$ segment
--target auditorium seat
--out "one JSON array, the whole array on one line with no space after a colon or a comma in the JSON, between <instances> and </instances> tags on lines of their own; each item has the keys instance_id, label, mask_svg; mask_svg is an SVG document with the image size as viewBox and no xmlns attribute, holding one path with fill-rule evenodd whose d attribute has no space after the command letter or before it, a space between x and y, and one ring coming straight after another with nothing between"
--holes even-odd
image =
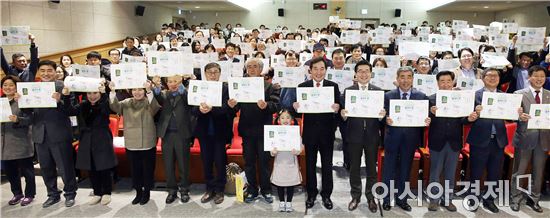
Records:
<instances>
[{"instance_id":1,"label":"auditorium seat","mask_svg":"<svg viewBox=\"0 0 550 218\"><path fill-rule=\"evenodd\" d=\"M517 123L515 122L509 122L511 123L506 123L506 127L508 140L508 143L504 149L505 158L503 162L503 179L510 179L512 174L513 169L514 151L513 141L513 137L517 128Z\"/></svg>"},{"instance_id":2,"label":"auditorium seat","mask_svg":"<svg viewBox=\"0 0 550 218\"><path fill-rule=\"evenodd\" d=\"M113 136L113 137L118 136L119 127L118 126L118 119L113 117L109 117L109 121L110 121L109 127Z\"/></svg>"}]
</instances>

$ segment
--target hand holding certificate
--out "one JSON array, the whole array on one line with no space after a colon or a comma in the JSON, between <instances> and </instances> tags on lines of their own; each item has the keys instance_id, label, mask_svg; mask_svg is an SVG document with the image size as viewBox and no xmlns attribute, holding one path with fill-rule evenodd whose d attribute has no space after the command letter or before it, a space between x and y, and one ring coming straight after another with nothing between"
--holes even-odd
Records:
<instances>
[{"instance_id":1,"label":"hand holding certificate","mask_svg":"<svg viewBox=\"0 0 550 218\"><path fill-rule=\"evenodd\" d=\"M300 127L296 125L264 125L264 151L272 151L274 147L279 151L291 151L294 149L298 151L301 147Z\"/></svg>"},{"instance_id":2,"label":"hand holding certificate","mask_svg":"<svg viewBox=\"0 0 550 218\"><path fill-rule=\"evenodd\" d=\"M103 80L98 78L91 78L72 76L67 76L64 81L64 85L72 92L98 92L100 87L103 82Z\"/></svg>"},{"instance_id":3,"label":"hand holding certificate","mask_svg":"<svg viewBox=\"0 0 550 218\"><path fill-rule=\"evenodd\" d=\"M71 67L73 70L73 74L72 76L84 77L91 78L100 78L100 66L83 65L73 64L72 63Z\"/></svg>"},{"instance_id":4,"label":"hand holding certificate","mask_svg":"<svg viewBox=\"0 0 550 218\"><path fill-rule=\"evenodd\" d=\"M53 108L57 107L57 102L51 95L56 92L55 87L55 82L17 82L17 92L20 96L18 102L19 108Z\"/></svg>"},{"instance_id":5,"label":"hand holding certificate","mask_svg":"<svg viewBox=\"0 0 550 218\"><path fill-rule=\"evenodd\" d=\"M334 87L330 86L328 87L297 87L297 100L299 107L297 110L298 113L334 113L332 106L335 102L334 101Z\"/></svg>"},{"instance_id":6,"label":"hand holding certificate","mask_svg":"<svg viewBox=\"0 0 550 218\"><path fill-rule=\"evenodd\" d=\"M465 91L438 90L436 96L436 105L437 109L436 113L436 117L467 117L474 110L475 96L475 92L467 90Z\"/></svg>"},{"instance_id":7,"label":"hand holding certificate","mask_svg":"<svg viewBox=\"0 0 550 218\"><path fill-rule=\"evenodd\" d=\"M480 118L494 119L513 120L518 120L519 115L518 110L521 106L522 99L522 95L520 94L495 93L491 92L484 92L481 105L482 109L480 113Z\"/></svg>"},{"instance_id":8,"label":"hand holding certificate","mask_svg":"<svg viewBox=\"0 0 550 218\"><path fill-rule=\"evenodd\" d=\"M222 107L222 82L214 81L190 80L189 82L188 97L188 101L189 105L200 106L201 103L205 103L211 106L216 107Z\"/></svg>"},{"instance_id":9,"label":"hand holding certificate","mask_svg":"<svg viewBox=\"0 0 550 218\"><path fill-rule=\"evenodd\" d=\"M265 95L264 94L264 81L263 77L228 77L229 98L237 100L237 102L246 103L256 103L260 100L264 100Z\"/></svg>"},{"instance_id":10,"label":"hand holding certificate","mask_svg":"<svg viewBox=\"0 0 550 218\"><path fill-rule=\"evenodd\" d=\"M529 113L530 117L529 121L528 119L528 124L527 129L550 129L550 104L531 104Z\"/></svg>"},{"instance_id":11,"label":"hand holding certificate","mask_svg":"<svg viewBox=\"0 0 550 218\"><path fill-rule=\"evenodd\" d=\"M8 118L12 115L12 112L8 98L0 98L0 122L10 122L12 121Z\"/></svg>"},{"instance_id":12,"label":"hand holding certificate","mask_svg":"<svg viewBox=\"0 0 550 218\"><path fill-rule=\"evenodd\" d=\"M112 82L116 83L115 89L122 89L143 88L144 84L147 80L146 67L146 63L126 63L122 64L111 65L111 76Z\"/></svg>"},{"instance_id":13,"label":"hand holding certificate","mask_svg":"<svg viewBox=\"0 0 550 218\"><path fill-rule=\"evenodd\" d=\"M422 127L426 126L426 119L428 116L428 100L402 100L392 99L390 101L389 116L393 122L391 126L404 127Z\"/></svg>"},{"instance_id":14,"label":"hand holding certificate","mask_svg":"<svg viewBox=\"0 0 550 218\"><path fill-rule=\"evenodd\" d=\"M380 116L380 112L384 107L384 91L374 91L352 90L346 90L345 97L345 109L347 112L346 116L349 117L375 118L383 118Z\"/></svg>"}]
</instances>

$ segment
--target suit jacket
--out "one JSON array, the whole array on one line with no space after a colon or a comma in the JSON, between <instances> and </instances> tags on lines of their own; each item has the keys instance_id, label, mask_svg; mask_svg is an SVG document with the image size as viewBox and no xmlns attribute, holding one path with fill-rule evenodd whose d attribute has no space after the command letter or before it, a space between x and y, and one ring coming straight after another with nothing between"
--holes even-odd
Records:
<instances>
[{"instance_id":1,"label":"suit jacket","mask_svg":"<svg viewBox=\"0 0 550 218\"><path fill-rule=\"evenodd\" d=\"M525 122L518 120L516 132L513 139L513 143L514 147L522 149L533 149L537 146L541 146L542 150L546 151L550 151L550 130L527 130L527 126L529 121ZM523 94L522 105L523 109L525 113L529 113L531 104L535 104L535 99L529 87L515 92L513 93L518 94ZM542 88L542 93L541 104L550 104L550 91Z\"/></svg>"},{"instance_id":2,"label":"suit jacket","mask_svg":"<svg viewBox=\"0 0 550 218\"><path fill-rule=\"evenodd\" d=\"M480 118L473 122L470 132L467 138L467 142L472 146L487 147L491 139L492 124L494 125L496 130L496 137L499 147L504 148L508 143L507 133L504 120L490 119ZM475 105L481 105L483 93L485 89L483 88L476 91L475 96ZM497 89L497 92L502 93L501 91Z\"/></svg>"},{"instance_id":3,"label":"suit jacket","mask_svg":"<svg viewBox=\"0 0 550 218\"><path fill-rule=\"evenodd\" d=\"M170 123L170 119L175 119L177 128L177 132L183 139L187 139L191 138L196 124L196 118L191 116L191 112L192 106L188 105L187 98L187 90L184 90L182 94L178 93L173 97L171 91L164 91L160 92L156 91L153 91L155 98L159 104L163 108L160 112L159 120L157 124L157 137L163 138L167 131Z\"/></svg>"},{"instance_id":4,"label":"suit jacket","mask_svg":"<svg viewBox=\"0 0 550 218\"><path fill-rule=\"evenodd\" d=\"M30 62L27 66L27 67L22 70L18 70L15 66L11 65L9 65L4 55L3 49L0 46L0 57L1 67L5 74L8 75L12 75L17 76L24 82L34 82L38 67L39 60L38 55L38 50L34 43L31 43L30 48Z\"/></svg>"},{"instance_id":5,"label":"suit jacket","mask_svg":"<svg viewBox=\"0 0 550 218\"><path fill-rule=\"evenodd\" d=\"M69 112L63 106L63 101L57 103L57 108L37 108L31 109L33 114L32 125L32 142L40 144L47 142L51 142L55 143L64 142L70 143L72 140L72 130L71 123L69 117ZM60 93L64 86L62 81L55 81L55 86L56 92Z\"/></svg>"},{"instance_id":6,"label":"suit jacket","mask_svg":"<svg viewBox=\"0 0 550 218\"><path fill-rule=\"evenodd\" d=\"M441 151L448 141L453 151L457 151L461 150L463 143L462 144L463 136L463 124L467 124L467 118L457 118L437 117L433 114L429 113L431 120L429 128L429 150ZM437 96L438 95L434 94L429 97L430 107L436 105L436 100Z\"/></svg>"},{"instance_id":7,"label":"suit jacket","mask_svg":"<svg viewBox=\"0 0 550 218\"><path fill-rule=\"evenodd\" d=\"M380 144L381 132L381 128L383 127L383 123L377 118L368 118L348 117L346 121L346 129L345 136L348 143L358 144L358 143L377 146ZM347 90L359 90L359 84L355 84L345 89L344 94L344 100ZM368 90L380 90L382 89L369 83ZM342 108L345 108L345 99L342 103ZM366 141L362 140L366 138Z\"/></svg>"},{"instance_id":8,"label":"suit jacket","mask_svg":"<svg viewBox=\"0 0 550 218\"><path fill-rule=\"evenodd\" d=\"M273 114L280 110L279 97L280 93L280 89L275 89L271 83L264 82L264 97L267 107L263 110L258 107L257 103L239 103L235 106L234 111L240 110L240 115L238 129L240 135L244 137L250 137L254 136L258 137L263 136L263 125L271 125L273 122Z\"/></svg>"},{"instance_id":9,"label":"suit jacket","mask_svg":"<svg viewBox=\"0 0 550 218\"><path fill-rule=\"evenodd\" d=\"M337 124L339 113L320 113L316 114L312 113L305 113L302 120L303 126L303 143L307 145L308 144L313 144L319 137L322 140L333 141L335 136L334 136ZM323 80L323 87L327 87L331 86L334 87L334 102L340 105L340 94L338 86L336 83L328 80ZM308 80L298 85L298 87L314 87L313 80Z\"/></svg>"},{"instance_id":10,"label":"suit jacket","mask_svg":"<svg viewBox=\"0 0 550 218\"><path fill-rule=\"evenodd\" d=\"M399 127L387 126L386 134L384 144L385 149L389 151L397 151L399 147L404 146L418 146L422 145L423 140L423 127ZM401 99L399 88L398 88L385 93L385 111L389 112L390 99ZM409 100L426 100L428 99L424 93L412 88ZM408 144L403 145L402 142L406 142ZM426 117L428 116L426 113Z\"/></svg>"},{"instance_id":11,"label":"suit jacket","mask_svg":"<svg viewBox=\"0 0 550 218\"><path fill-rule=\"evenodd\" d=\"M194 106L192 110L192 114L197 117L197 124L194 130L195 136L200 138L209 136L213 136L218 139L231 140L232 122L235 115L234 111L228 107L227 102L229 98L227 84L223 82L222 93L222 107L212 107L212 110L208 113L204 114L199 111L199 106ZM209 134L210 121L213 125L212 134Z\"/></svg>"}]
</instances>

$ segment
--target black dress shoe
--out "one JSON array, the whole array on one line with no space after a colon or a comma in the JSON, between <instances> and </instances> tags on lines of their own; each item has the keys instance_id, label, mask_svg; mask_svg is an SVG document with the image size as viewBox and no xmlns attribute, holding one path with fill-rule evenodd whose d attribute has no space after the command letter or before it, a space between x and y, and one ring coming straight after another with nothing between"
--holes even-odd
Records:
<instances>
[{"instance_id":1,"label":"black dress shoe","mask_svg":"<svg viewBox=\"0 0 550 218\"><path fill-rule=\"evenodd\" d=\"M543 210L539 204L534 202L532 199L528 198L526 202L526 205L532 208L535 212L542 213L543 213Z\"/></svg>"},{"instance_id":2,"label":"black dress shoe","mask_svg":"<svg viewBox=\"0 0 550 218\"><path fill-rule=\"evenodd\" d=\"M404 200L404 201L396 203L396 205L400 207L402 209L408 212L410 212L412 209L410 205L405 201L407 200Z\"/></svg>"},{"instance_id":3,"label":"black dress shoe","mask_svg":"<svg viewBox=\"0 0 550 218\"><path fill-rule=\"evenodd\" d=\"M42 207L45 208L49 207L59 202L60 201L60 197L50 197L43 203Z\"/></svg>"},{"instance_id":4,"label":"black dress shoe","mask_svg":"<svg viewBox=\"0 0 550 218\"><path fill-rule=\"evenodd\" d=\"M360 199L358 198L352 198L352 199L348 205L348 210L351 211L355 210L359 204L360 203Z\"/></svg>"},{"instance_id":5,"label":"black dress shoe","mask_svg":"<svg viewBox=\"0 0 550 218\"><path fill-rule=\"evenodd\" d=\"M206 203L213 199L214 197L214 193L209 191L207 191L201 198L201 203Z\"/></svg>"},{"instance_id":6,"label":"black dress shoe","mask_svg":"<svg viewBox=\"0 0 550 218\"><path fill-rule=\"evenodd\" d=\"M322 199L323 205L326 209L331 210L333 208L333 204L330 198L326 197L328 198L323 197Z\"/></svg>"},{"instance_id":7,"label":"black dress shoe","mask_svg":"<svg viewBox=\"0 0 550 218\"><path fill-rule=\"evenodd\" d=\"M313 197L310 198L308 197L305 203L306 204L306 208L312 208L314 206L315 202L315 198Z\"/></svg>"},{"instance_id":8,"label":"black dress shoe","mask_svg":"<svg viewBox=\"0 0 550 218\"><path fill-rule=\"evenodd\" d=\"M493 200L484 200L483 203L483 207L488 210L492 212L493 213L498 213L499 211L499 210L495 204Z\"/></svg>"},{"instance_id":9,"label":"black dress shoe","mask_svg":"<svg viewBox=\"0 0 550 218\"><path fill-rule=\"evenodd\" d=\"M520 205L518 204L511 204L510 207L512 211L517 212L520 210Z\"/></svg>"},{"instance_id":10,"label":"black dress shoe","mask_svg":"<svg viewBox=\"0 0 550 218\"><path fill-rule=\"evenodd\" d=\"M368 204L368 208L372 213L376 213L377 211L377 207L378 209L377 205L373 199L369 199L367 203Z\"/></svg>"},{"instance_id":11,"label":"black dress shoe","mask_svg":"<svg viewBox=\"0 0 550 218\"><path fill-rule=\"evenodd\" d=\"M142 197L139 203L140 205L144 205L147 204L150 199L150 191L148 190L144 190L142 196Z\"/></svg>"},{"instance_id":12,"label":"black dress shoe","mask_svg":"<svg viewBox=\"0 0 550 218\"><path fill-rule=\"evenodd\" d=\"M189 193L187 192L180 192L181 198L180 196L180 200L182 203L186 203L189 202L190 198Z\"/></svg>"},{"instance_id":13,"label":"black dress shoe","mask_svg":"<svg viewBox=\"0 0 550 218\"><path fill-rule=\"evenodd\" d=\"M165 204L170 204L174 202L175 201L177 197L176 193L169 193L165 201L167 203Z\"/></svg>"},{"instance_id":14,"label":"black dress shoe","mask_svg":"<svg viewBox=\"0 0 550 218\"><path fill-rule=\"evenodd\" d=\"M75 199L73 198L71 199L66 199L65 201L65 205L66 207L70 207L74 206L75 202Z\"/></svg>"},{"instance_id":15,"label":"black dress shoe","mask_svg":"<svg viewBox=\"0 0 550 218\"><path fill-rule=\"evenodd\" d=\"M384 209L382 210L388 211L392 210L391 209L390 203L388 202L383 202L382 208Z\"/></svg>"},{"instance_id":16,"label":"black dress shoe","mask_svg":"<svg viewBox=\"0 0 550 218\"><path fill-rule=\"evenodd\" d=\"M136 195L134 199L133 199L131 203L133 204L131 205L135 205L139 203L140 203L141 199L142 199L143 191L142 189L136 189Z\"/></svg>"}]
</instances>

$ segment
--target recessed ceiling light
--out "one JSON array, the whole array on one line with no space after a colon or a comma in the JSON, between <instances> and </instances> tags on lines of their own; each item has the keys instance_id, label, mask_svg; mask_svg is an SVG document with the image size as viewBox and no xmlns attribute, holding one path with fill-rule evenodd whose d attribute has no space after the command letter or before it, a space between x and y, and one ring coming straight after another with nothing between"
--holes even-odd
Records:
<instances>
[{"instance_id":1,"label":"recessed ceiling light","mask_svg":"<svg viewBox=\"0 0 550 218\"><path fill-rule=\"evenodd\" d=\"M489 7L490 6L485 6L482 8L488 9Z\"/></svg>"},{"instance_id":2,"label":"recessed ceiling light","mask_svg":"<svg viewBox=\"0 0 550 218\"><path fill-rule=\"evenodd\" d=\"M195 6L196 7L193 7L197 9L201 7L199 6Z\"/></svg>"}]
</instances>

